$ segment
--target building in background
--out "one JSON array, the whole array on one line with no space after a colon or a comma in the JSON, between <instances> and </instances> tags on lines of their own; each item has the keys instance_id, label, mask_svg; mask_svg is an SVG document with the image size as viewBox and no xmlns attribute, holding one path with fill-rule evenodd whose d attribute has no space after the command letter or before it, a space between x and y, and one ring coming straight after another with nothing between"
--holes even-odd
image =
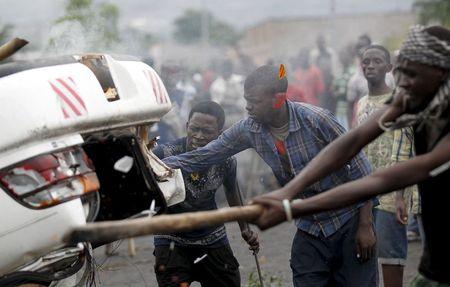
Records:
<instances>
[{"instance_id":1,"label":"building in background","mask_svg":"<svg viewBox=\"0 0 450 287\"><path fill-rule=\"evenodd\" d=\"M281 19L274 19L268 20L247 29L239 43L242 50L247 54L252 56L256 63L260 65L265 63L269 59L273 59L276 61L287 61L288 57L295 55L299 52L302 47L311 48L315 46L316 39L319 34L324 34L330 46L336 50L340 50L350 42L356 41L357 37L362 34L368 34L376 42L383 43L388 42L394 45L402 39L406 34L408 27L417 22L416 15L408 12L392 12L388 13L360 14L347 15L300 17Z\"/></svg>"}]
</instances>

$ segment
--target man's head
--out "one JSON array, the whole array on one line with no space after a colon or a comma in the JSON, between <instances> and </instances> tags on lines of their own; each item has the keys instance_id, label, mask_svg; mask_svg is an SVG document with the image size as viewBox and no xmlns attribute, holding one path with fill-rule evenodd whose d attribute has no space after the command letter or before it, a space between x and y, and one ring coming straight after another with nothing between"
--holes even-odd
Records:
<instances>
[{"instance_id":1,"label":"man's head","mask_svg":"<svg viewBox=\"0 0 450 287\"><path fill-rule=\"evenodd\" d=\"M220 105L212 101L202 101L195 105L191 110L189 115L189 119L186 125L187 129L187 149L192 150L204 146L219 136L223 128L225 119L224 111Z\"/></svg>"},{"instance_id":2,"label":"man's head","mask_svg":"<svg viewBox=\"0 0 450 287\"><path fill-rule=\"evenodd\" d=\"M425 108L430 102L436 94L440 87L448 78L450 71L450 31L442 27L436 26L425 28L416 26L411 31L407 39L401 48L394 72L397 86L405 90L407 102L406 107L408 113L415 113Z\"/></svg>"},{"instance_id":3,"label":"man's head","mask_svg":"<svg viewBox=\"0 0 450 287\"><path fill-rule=\"evenodd\" d=\"M280 107L284 104L288 83L287 78L283 76L280 80L279 73L279 68L271 65L265 65L258 68L247 77L244 84L244 96L247 103L246 108L250 117L254 119L257 122L264 124L270 124L274 116L276 116L280 111Z\"/></svg>"},{"instance_id":4,"label":"man's head","mask_svg":"<svg viewBox=\"0 0 450 287\"><path fill-rule=\"evenodd\" d=\"M365 77L369 83L369 84L373 85L384 84L386 74L392 69L390 58L390 54L388 50L382 46L378 45L369 45L364 51L362 55L361 67Z\"/></svg>"}]
</instances>

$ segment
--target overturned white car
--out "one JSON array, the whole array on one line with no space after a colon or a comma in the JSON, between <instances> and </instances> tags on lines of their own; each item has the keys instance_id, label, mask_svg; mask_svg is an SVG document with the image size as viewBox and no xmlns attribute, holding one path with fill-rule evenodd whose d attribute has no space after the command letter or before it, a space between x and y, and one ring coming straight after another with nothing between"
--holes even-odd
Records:
<instances>
[{"instance_id":1,"label":"overturned white car","mask_svg":"<svg viewBox=\"0 0 450 287\"><path fill-rule=\"evenodd\" d=\"M103 54L74 55L34 61L12 62L0 66L0 181L0 286L13 286L25 283L36 283L47 284L70 276L79 271L90 255L89 244L81 243L76 246L65 246L60 239L66 231L94 220L114 220L147 214L153 200L156 212L162 213L168 205L184 200L184 186L179 171L170 170L148 151L146 129L170 110L171 104L163 83L155 71L144 63L130 57L120 57Z\"/></svg>"}]
</instances>

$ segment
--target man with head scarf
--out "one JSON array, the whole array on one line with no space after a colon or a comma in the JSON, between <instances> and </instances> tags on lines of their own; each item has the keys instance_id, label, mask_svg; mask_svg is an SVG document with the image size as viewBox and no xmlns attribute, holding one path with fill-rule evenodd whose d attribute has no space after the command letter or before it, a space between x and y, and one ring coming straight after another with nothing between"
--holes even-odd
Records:
<instances>
[{"instance_id":1,"label":"man with head scarf","mask_svg":"<svg viewBox=\"0 0 450 287\"><path fill-rule=\"evenodd\" d=\"M412 185L418 183L422 204L422 212L425 235L425 245L417 277L413 281L412 286L450 286L450 248L442 231L447 226L450 176L450 31L440 26L427 27L415 26L411 30L400 51L394 74L396 78L397 87L391 100L364 123L336 140L325 148L288 184L281 189L257 198L253 201L262 205L266 208L256 223L264 230L288 218L299 217L326 210L342 207L357 201ZM414 142L417 156L409 160L377 171L363 178L344 184L326 192L291 204L289 200L315 182L343 165L362 148L387 130L402 128L412 126L414 130Z\"/></svg>"}]
</instances>

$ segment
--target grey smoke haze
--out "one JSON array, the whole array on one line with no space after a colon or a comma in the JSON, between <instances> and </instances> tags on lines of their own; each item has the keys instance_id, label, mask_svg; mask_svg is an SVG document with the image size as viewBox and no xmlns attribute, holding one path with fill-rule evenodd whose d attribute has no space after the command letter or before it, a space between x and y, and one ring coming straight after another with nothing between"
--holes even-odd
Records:
<instances>
[{"instance_id":1,"label":"grey smoke haze","mask_svg":"<svg viewBox=\"0 0 450 287\"><path fill-rule=\"evenodd\" d=\"M414 0L250 0L232 0L93 0L94 5L104 2L116 4L120 11L119 19L122 42L108 50L102 52L124 53L136 55L144 55L149 54L145 47L139 45L139 41L125 31L129 27L151 33L161 39L170 39L173 31L173 21L187 9L205 9L212 12L215 17L232 25L237 29L242 30L267 20L275 18L280 19L307 16L316 16L331 15L331 2L335 4L334 15L385 12L399 12L410 11ZM55 37L65 26L55 26L53 21L64 15L64 8L68 1L64 0L0 0L0 25L7 23L14 25L13 36L25 38L30 41L29 50L34 50L29 54L20 54L27 58L32 58L77 52L99 52L88 48L96 37L95 28L90 31L83 31L80 27L72 26L65 29L67 33L56 44L54 49L47 49L50 37ZM161 58L172 58L181 53L175 45L167 51L167 47L151 52ZM181 58L193 59L196 52L183 52L191 55L182 54ZM216 55L217 51L210 54Z\"/></svg>"},{"instance_id":2,"label":"grey smoke haze","mask_svg":"<svg viewBox=\"0 0 450 287\"><path fill-rule=\"evenodd\" d=\"M168 0L164 1L158 0L107 0L97 1L93 2L110 2L119 6L121 14L121 25L132 25L148 31L158 35L167 36L171 34L173 20L185 10L190 8L199 9L203 7L213 12L215 16L234 25L238 30L255 24L269 18L292 17L306 15L325 15L330 13L330 4L333 0L253 0L243 1L231 0L227 1L219 0ZM16 27L16 32L22 34L26 37L38 37L46 34L53 20L63 15L64 11L65 0L0 0L0 23L13 23ZM410 11L413 0L335 0L335 13L339 14L396 11Z\"/></svg>"}]
</instances>

